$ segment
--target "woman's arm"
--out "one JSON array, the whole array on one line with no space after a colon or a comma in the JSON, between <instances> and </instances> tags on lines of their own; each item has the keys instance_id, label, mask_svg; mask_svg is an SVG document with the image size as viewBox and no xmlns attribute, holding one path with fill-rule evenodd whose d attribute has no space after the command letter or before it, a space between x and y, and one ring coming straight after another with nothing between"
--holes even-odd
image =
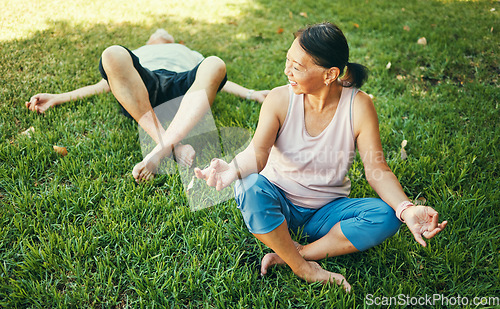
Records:
<instances>
[{"instance_id":1,"label":"woman's arm","mask_svg":"<svg viewBox=\"0 0 500 309\"><path fill-rule=\"evenodd\" d=\"M369 96L362 92L359 92L355 99L354 106L354 130L358 148L365 170L365 174L368 182L381 198L394 209L399 219L406 223L408 227L414 236L416 241L425 247L426 244L422 237L432 238L446 226L447 222L439 224L438 219L438 213L430 207L426 206L412 206L401 212L403 205L411 203L398 180L388 166L383 153L380 137L378 119L374 106Z\"/></svg>"},{"instance_id":2,"label":"woman's arm","mask_svg":"<svg viewBox=\"0 0 500 309\"><path fill-rule=\"evenodd\" d=\"M254 91L256 90L246 88L240 85L230 81L227 81L225 85L222 90L229 93L233 94L245 99L258 101L259 103L263 103L263 102L270 91L268 90Z\"/></svg>"},{"instance_id":3,"label":"woman's arm","mask_svg":"<svg viewBox=\"0 0 500 309\"><path fill-rule=\"evenodd\" d=\"M34 95L29 101L25 103L26 107L31 110L40 113L44 113L48 108L62 104L67 102L72 101L90 96L104 92L109 92L110 90L109 86L106 80L102 79L97 83L93 85L86 86L72 91L59 94L55 94L43 93Z\"/></svg>"},{"instance_id":4,"label":"woman's arm","mask_svg":"<svg viewBox=\"0 0 500 309\"><path fill-rule=\"evenodd\" d=\"M234 180L244 178L253 173L259 173L266 165L270 151L276 139L280 127L286 116L288 104L283 104L288 102L288 87L280 87L273 89L267 97L262 106L256 131L248 147L236 156L229 164L220 159L213 159L209 167L203 170L196 168L195 173L198 178L205 179L208 185L220 190L230 185Z\"/></svg>"},{"instance_id":5,"label":"woman's arm","mask_svg":"<svg viewBox=\"0 0 500 309\"><path fill-rule=\"evenodd\" d=\"M355 98L354 107L354 129L358 150L364 166L366 179L370 185L385 202L395 209L401 202L409 200L396 177L390 169L385 159L381 143L377 114L374 106L369 96L360 91Z\"/></svg>"}]
</instances>

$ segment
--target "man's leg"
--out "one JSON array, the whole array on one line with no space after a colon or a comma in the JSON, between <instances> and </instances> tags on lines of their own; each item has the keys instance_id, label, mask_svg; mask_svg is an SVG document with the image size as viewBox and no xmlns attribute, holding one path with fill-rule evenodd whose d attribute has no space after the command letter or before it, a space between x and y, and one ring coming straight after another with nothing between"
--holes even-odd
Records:
<instances>
[{"instance_id":1,"label":"man's leg","mask_svg":"<svg viewBox=\"0 0 500 309\"><path fill-rule=\"evenodd\" d=\"M183 139L206 114L210 108L214 100L221 83L224 79L226 74L226 70L224 62L218 57L212 56L205 59L200 65L197 70L195 80L182 99L180 106L175 116L167 129L161 133L160 139L156 147L140 162L133 168L133 175L136 181L147 180L151 178L156 171L162 159L169 155L174 147ZM151 111L142 117L150 117Z\"/></svg>"},{"instance_id":2,"label":"man's leg","mask_svg":"<svg viewBox=\"0 0 500 309\"><path fill-rule=\"evenodd\" d=\"M127 111L156 143L160 142L161 137L165 131L161 125L152 108L149 99L149 95L145 85L134 65L131 57L128 51L124 48L120 46L110 46L102 53L102 66L106 73L108 82L111 90L114 96Z\"/></svg>"},{"instance_id":3,"label":"man's leg","mask_svg":"<svg viewBox=\"0 0 500 309\"><path fill-rule=\"evenodd\" d=\"M112 93L119 102L157 144L156 148L141 162L134 167L133 174L137 181L150 179L162 159L170 154L176 145L175 152L177 159L181 159L186 165L190 165L194 155L194 151L191 146L187 145L178 146L179 142L183 139L203 116L210 106L225 75L225 63L217 57L208 57L199 66L194 83L187 92L182 101L179 109L167 132L162 126L149 101L149 94L140 75L134 66L132 58L127 50L121 46L111 46L102 53L102 65L107 77Z\"/></svg>"}]
</instances>

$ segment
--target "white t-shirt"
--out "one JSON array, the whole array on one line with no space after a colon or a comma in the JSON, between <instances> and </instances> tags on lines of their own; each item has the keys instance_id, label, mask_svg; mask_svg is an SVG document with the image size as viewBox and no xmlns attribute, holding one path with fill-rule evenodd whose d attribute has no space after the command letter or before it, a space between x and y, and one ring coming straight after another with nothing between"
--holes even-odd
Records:
<instances>
[{"instance_id":1,"label":"white t-shirt","mask_svg":"<svg viewBox=\"0 0 500 309\"><path fill-rule=\"evenodd\" d=\"M203 55L196 51L190 49L182 44L172 43L166 44L155 44L143 46L133 51L133 52L139 59L142 66L150 70L164 69L178 73L188 71L194 68L198 63L204 59Z\"/></svg>"}]
</instances>

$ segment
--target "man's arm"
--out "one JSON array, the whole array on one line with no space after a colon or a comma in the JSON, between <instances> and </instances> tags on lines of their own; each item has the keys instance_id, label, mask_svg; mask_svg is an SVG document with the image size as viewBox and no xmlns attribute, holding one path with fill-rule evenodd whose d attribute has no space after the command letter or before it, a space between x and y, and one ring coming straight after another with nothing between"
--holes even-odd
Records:
<instances>
[{"instance_id":1,"label":"man's arm","mask_svg":"<svg viewBox=\"0 0 500 309\"><path fill-rule=\"evenodd\" d=\"M222 90L229 93L233 94L245 99L259 101L257 102L262 103L270 91L269 90L265 90L257 91L250 89L248 89L240 85L230 81L227 81L225 85Z\"/></svg>"},{"instance_id":2,"label":"man's arm","mask_svg":"<svg viewBox=\"0 0 500 309\"><path fill-rule=\"evenodd\" d=\"M48 108L68 102L94 95L105 92L109 92L110 90L109 86L106 80L102 79L97 83L93 85L86 86L72 91L59 94L55 94L43 93L34 95L28 102L25 102L26 107L31 110L40 113L44 113Z\"/></svg>"}]
</instances>

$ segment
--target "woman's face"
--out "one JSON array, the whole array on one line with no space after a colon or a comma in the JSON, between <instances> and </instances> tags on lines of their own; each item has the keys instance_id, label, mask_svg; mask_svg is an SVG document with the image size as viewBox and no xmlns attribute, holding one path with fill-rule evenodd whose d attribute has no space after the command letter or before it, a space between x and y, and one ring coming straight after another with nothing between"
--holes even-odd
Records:
<instances>
[{"instance_id":1,"label":"woman's face","mask_svg":"<svg viewBox=\"0 0 500 309\"><path fill-rule=\"evenodd\" d=\"M315 64L312 58L300 45L297 38L295 39L287 53L286 62L284 73L288 78L290 84L295 94L307 94L312 93L325 86L324 82L326 69Z\"/></svg>"}]
</instances>

